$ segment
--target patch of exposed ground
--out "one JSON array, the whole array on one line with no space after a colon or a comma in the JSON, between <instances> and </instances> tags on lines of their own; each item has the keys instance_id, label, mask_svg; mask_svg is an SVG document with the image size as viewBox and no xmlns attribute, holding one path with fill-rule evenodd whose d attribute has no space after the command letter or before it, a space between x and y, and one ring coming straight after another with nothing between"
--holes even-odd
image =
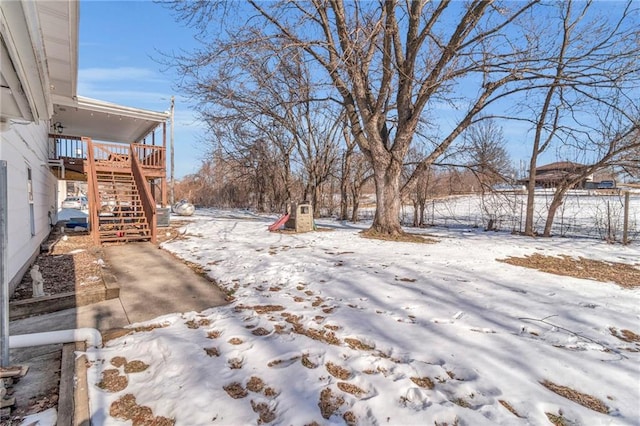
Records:
<instances>
[{"instance_id":1,"label":"patch of exposed ground","mask_svg":"<svg viewBox=\"0 0 640 426\"><path fill-rule=\"evenodd\" d=\"M351 394L357 397L360 397L367 394L367 392L359 387L353 384L345 382L337 382L337 387L344 392Z\"/></svg>"},{"instance_id":2,"label":"patch of exposed ground","mask_svg":"<svg viewBox=\"0 0 640 426\"><path fill-rule=\"evenodd\" d=\"M430 244L437 243L438 240L420 235L402 232L397 234L391 235L380 233L370 229L365 231L360 232L361 236L365 238L381 240L387 241L402 242L418 243L425 244Z\"/></svg>"},{"instance_id":3,"label":"patch of exposed ground","mask_svg":"<svg viewBox=\"0 0 640 426\"><path fill-rule=\"evenodd\" d=\"M273 422L276 418L275 409L270 408L268 404L263 402L256 402L251 399L251 404L253 411L259 415L258 424L263 424Z\"/></svg>"},{"instance_id":4,"label":"patch of exposed ground","mask_svg":"<svg viewBox=\"0 0 640 426\"><path fill-rule=\"evenodd\" d=\"M613 336L623 341L630 343L640 343L640 335L637 334L627 329L618 330L614 327L610 327L609 330Z\"/></svg>"},{"instance_id":5,"label":"patch of exposed ground","mask_svg":"<svg viewBox=\"0 0 640 426\"><path fill-rule=\"evenodd\" d=\"M95 384L100 388L108 392L118 392L124 390L128 385L128 380L126 376L120 375L119 370L115 369L107 369L102 372L102 376L101 381Z\"/></svg>"},{"instance_id":6,"label":"patch of exposed ground","mask_svg":"<svg viewBox=\"0 0 640 426\"><path fill-rule=\"evenodd\" d=\"M577 278L588 279L603 282L613 282L624 288L636 288L640 287L640 265L632 265L623 263L607 262L580 257L576 258L567 255L555 256L547 256L535 253L531 255L523 257L509 257L505 259L497 259L498 261L510 264L539 270L545 272L563 276L569 276Z\"/></svg>"},{"instance_id":7,"label":"patch of exposed ground","mask_svg":"<svg viewBox=\"0 0 640 426\"><path fill-rule=\"evenodd\" d=\"M331 362L326 362L325 366L328 372L333 376L342 380L346 380L350 378L351 377L351 373L349 370L342 367Z\"/></svg>"},{"instance_id":8,"label":"patch of exposed ground","mask_svg":"<svg viewBox=\"0 0 640 426\"><path fill-rule=\"evenodd\" d=\"M506 401L504 400L498 400L499 403L509 411L517 417L521 418L523 416L520 416L518 412L513 408L513 406Z\"/></svg>"},{"instance_id":9,"label":"patch of exposed ground","mask_svg":"<svg viewBox=\"0 0 640 426\"><path fill-rule=\"evenodd\" d=\"M360 341L360 340L353 338L345 338L344 340L351 349L360 350L371 350L375 349L374 347Z\"/></svg>"},{"instance_id":10,"label":"patch of exposed ground","mask_svg":"<svg viewBox=\"0 0 640 426\"><path fill-rule=\"evenodd\" d=\"M410 380L420 387L423 388L429 389L433 389L434 387L434 382L428 377L410 377Z\"/></svg>"},{"instance_id":11,"label":"patch of exposed ground","mask_svg":"<svg viewBox=\"0 0 640 426\"><path fill-rule=\"evenodd\" d=\"M318 404L323 418L328 419L344 404L344 399L342 396L333 394L330 388L326 388L321 391L320 398Z\"/></svg>"},{"instance_id":12,"label":"patch of exposed ground","mask_svg":"<svg viewBox=\"0 0 640 426\"><path fill-rule=\"evenodd\" d=\"M236 399L245 398L248 394L247 390L239 383L238 382L234 382L227 385L223 386L223 388L231 398Z\"/></svg>"},{"instance_id":13,"label":"patch of exposed ground","mask_svg":"<svg viewBox=\"0 0 640 426\"><path fill-rule=\"evenodd\" d=\"M601 413L608 414L609 408L600 400L590 395L580 392L568 387L556 384L547 380L540 383L553 392L578 404L590 409Z\"/></svg>"},{"instance_id":14,"label":"patch of exposed ground","mask_svg":"<svg viewBox=\"0 0 640 426\"><path fill-rule=\"evenodd\" d=\"M124 372L128 374L132 373L136 373L144 371L150 366L148 365L142 361L138 360L134 360L125 364L124 368Z\"/></svg>"},{"instance_id":15,"label":"patch of exposed ground","mask_svg":"<svg viewBox=\"0 0 640 426\"><path fill-rule=\"evenodd\" d=\"M154 415L150 407L137 405L135 396L131 394L126 394L111 404L109 413L114 418L126 421L131 420L133 426L147 426L151 425L156 426L173 426L176 420Z\"/></svg>"},{"instance_id":16,"label":"patch of exposed ground","mask_svg":"<svg viewBox=\"0 0 640 426\"><path fill-rule=\"evenodd\" d=\"M102 268L99 263L99 259L104 259L104 252L100 246L96 246L87 232L71 232L63 234L59 232L59 227L55 227L44 245L49 245L50 251L38 254L34 264L38 265L43 277L43 290L48 295L55 295L70 292L79 292L104 288L102 277ZM27 272L13 294L11 300L22 300L32 298L33 294L31 274Z\"/></svg>"},{"instance_id":17,"label":"patch of exposed ground","mask_svg":"<svg viewBox=\"0 0 640 426\"><path fill-rule=\"evenodd\" d=\"M192 329L196 329L202 326L209 326L211 323L210 319L204 318L197 321L194 319L188 321L184 324L189 328Z\"/></svg>"}]
</instances>

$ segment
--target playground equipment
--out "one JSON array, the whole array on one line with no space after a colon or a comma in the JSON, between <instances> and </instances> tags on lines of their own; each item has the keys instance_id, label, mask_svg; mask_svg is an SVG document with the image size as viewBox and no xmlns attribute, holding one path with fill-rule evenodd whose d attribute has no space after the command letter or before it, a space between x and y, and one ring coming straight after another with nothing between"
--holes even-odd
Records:
<instances>
[{"instance_id":1,"label":"playground equipment","mask_svg":"<svg viewBox=\"0 0 640 426\"><path fill-rule=\"evenodd\" d=\"M314 230L313 210L311 205L307 203L290 203L289 212L281 217L269 227L269 231L275 231L284 225L285 230L293 230L296 232L308 232Z\"/></svg>"}]
</instances>

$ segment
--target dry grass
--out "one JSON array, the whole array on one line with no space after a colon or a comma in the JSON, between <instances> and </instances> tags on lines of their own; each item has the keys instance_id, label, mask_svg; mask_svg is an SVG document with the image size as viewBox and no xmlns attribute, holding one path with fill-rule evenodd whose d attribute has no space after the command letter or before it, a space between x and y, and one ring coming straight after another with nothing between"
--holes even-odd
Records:
<instances>
[{"instance_id":1,"label":"dry grass","mask_svg":"<svg viewBox=\"0 0 640 426\"><path fill-rule=\"evenodd\" d=\"M258 377L254 376L252 376L247 383L247 389L252 392L258 393L262 391L263 390L265 385L263 380Z\"/></svg>"},{"instance_id":2,"label":"dry grass","mask_svg":"<svg viewBox=\"0 0 640 426\"><path fill-rule=\"evenodd\" d=\"M315 363L310 360L308 354L304 354L301 359L301 362L303 366L309 369L314 369L318 367L318 364Z\"/></svg>"},{"instance_id":3,"label":"dry grass","mask_svg":"<svg viewBox=\"0 0 640 426\"><path fill-rule=\"evenodd\" d=\"M192 320L187 321L185 324L188 328L192 329L196 329L202 326L208 326L212 323L211 322L210 320L205 318L206 319L201 319L197 321L192 319Z\"/></svg>"},{"instance_id":4,"label":"dry grass","mask_svg":"<svg viewBox=\"0 0 640 426\"><path fill-rule=\"evenodd\" d=\"M286 308L280 305L255 305L257 306L249 307L249 309L253 309L257 314L263 314L271 312L282 311Z\"/></svg>"},{"instance_id":5,"label":"dry grass","mask_svg":"<svg viewBox=\"0 0 640 426\"><path fill-rule=\"evenodd\" d=\"M144 371L150 366L148 365L142 361L138 360L134 360L129 362L124 366L124 372L128 374L131 373L135 373Z\"/></svg>"},{"instance_id":6,"label":"dry grass","mask_svg":"<svg viewBox=\"0 0 640 426\"><path fill-rule=\"evenodd\" d=\"M241 358L230 358L227 363L230 369L241 369L243 365L243 359Z\"/></svg>"},{"instance_id":7,"label":"dry grass","mask_svg":"<svg viewBox=\"0 0 640 426\"><path fill-rule=\"evenodd\" d=\"M464 408L471 408L471 405L465 400L461 398L456 398L451 401L452 402L457 405Z\"/></svg>"},{"instance_id":8,"label":"dry grass","mask_svg":"<svg viewBox=\"0 0 640 426\"><path fill-rule=\"evenodd\" d=\"M135 396L131 394L126 394L111 404L109 413L112 417L126 421L131 420L133 426L172 426L176 423L174 419L170 419L160 416L154 416L151 408L145 406L141 406L137 404Z\"/></svg>"},{"instance_id":9,"label":"dry grass","mask_svg":"<svg viewBox=\"0 0 640 426\"><path fill-rule=\"evenodd\" d=\"M350 383L344 382L337 382L337 387L344 392L351 394L357 397L360 397L367 394L367 392L357 386Z\"/></svg>"},{"instance_id":10,"label":"dry grass","mask_svg":"<svg viewBox=\"0 0 640 426\"><path fill-rule=\"evenodd\" d=\"M252 329L252 334L256 336L265 336L271 333L267 330L265 328L259 327L253 330Z\"/></svg>"},{"instance_id":11,"label":"dry grass","mask_svg":"<svg viewBox=\"0 0 640 426\"><path fill-rule=\"evenodd\" d=\"M569 276L577 278L593 280L603 282L613 282L624 288L636 288L640 287L640 267L623 263L607 262L580 257L577 259L566 255L556 256L547 256L536 253L523 257L509 257L505 259L497 259L498 261L510 264L539 270L545 272L563 276Z\"/></svg>"},{"instance_id":12,"label":"dry grass","mask_svg":"<svg viewBox=\"0 0 640 426\"><path fill-rule=\"evenodd\" d=\"M249 394L248 393L244 387L239 383L238 382L234 382L224 386L223 387L223 388L231 398L236 399L240 399L245 397Z\"/></svg>"},{"instance_id":13,"label":"dry grass","mask_svg":"<svg viewBox=\"0 0 640 426\"><path fill-rule=\"evenodd\" d=\"M375 232L370 229L360 233L362 237L366 238L386 241L403 242L417 243L426 244L430 244L437 243L438 240L430 238L420 235L402 232L397 234L393 234L393 235Z\"/></svg>"},{"instance_id":14,"label":"dry grass","mask_svg":"<svg viewBox=\"0 0 640 426\"><path fill-rule=\"evenodd\" d=\"M376 348L374 347L364 343L357 339L353 338L345 338L344 340L351 349L360 350L372 350Z\"/></svg>"},{"instance_id":15,"label":"dry grass","mask_svg":"<svg viewBox=\"0 0 640 426\"><path fill-rule=\"evenodd\" d=\"M251 400L251 404L253 411L259 415L258 424L263 424L273 422L276 418L275 409L271 409L267 403L261 402L256 403L255 401Z\"/></svg>"},{"instance_id":16,"label":"dry grass","mask_svg":"<svg viewBox=\"0 0 640 426\"><path fill-rule=\"evenodd\" d=\"M120 367L125 365L127 362L126 358L121 356L117 356L113 358L112 358L110 362L110 364L116 367Z\"/></svg>"},{"instance_id":17,"label":"dry grass","mask_svg":"<svg viewBox=\"0 0 640 426\"><path fill-rule=\"evenodd\" d=\"M568 422L565 418L560 415L556 415L551 413L545 412L545 414L553 426L569 426L573 423Z\"/></svg>"},{"instance_id":18,"label":"dry grass","mask_svg":"<svg viewBox=\"0 0 640 426\"><path fill-rule=\"evenodd\" d=\"M204 350L208 356L213 357L217 357L221 354L220 353L217 347L211 347L209 348L204 348Z\"/></svg>"},{"instance_id":19,"label":"dry grass","mask_svg":"<svg viewBox=\"0 0 640 426\"><path fill-rule=\"evenodd\" d=\"M346 380L350 378L352 373L348 370L338 365L334 364L331 362L326 362L325 366L328 372L333 376L337 378L342 380Z\"/></svg>"},{"instance_id":20,"label":"dry grass","mask_svg":"<svg viewBox=\"0 0 640 426\"><path fill-rule=\"evenodd\" d=\"M343 421L344 419L346 425L349 426L355 426L358 424L356 415L351 411L348 411L343 414Z\"/></svg>"},{"instance_id":21,"label":"dry grass","mask_svg":"<svg viewBox=\"0 0 640 426\"><path fill-rule=\"evenodd\" d=\"M342 396L333 394L330 388L326 388L321 391L318 405L320 409L321 414L323 418L328 419L344 404L344 399Z\"/></svg>"},{"instance_id":22,"label":"dry grass","mask_svg":"<svg viewBox=\"0 0 640 426\"><path fill-rule=\"evenodd\" d=\"M243 343L243 340L239 338L235 337L232 338L227 341L232 345L239 345Z\"/></svg>"},{"instance_id":23,"label":"dry grass","mask_svg":"<svg viewBox=\"0 0 640 426\"><path fill-rule=\"evenodd\" d=\"M618 330L614 327L610 327L609 330L613 336L623 341L630 343L640 343L640 335L637 334L627 329Z\"/></svg>"},{"instance_id":24,"label":"dry grass","mask_svg":"<svg viewBox=\"0 0 640 426\"><path fill-rule=\"evenodd\" d=\"M222 332L218 330L212 330L207 333L207 338L211 339L215 339L219 338L222 334Z\"/></svg>"},{"instance_id":25,"label":"dry grass","mask_svg":"<svg viewBox=\"0 0 640 426\"><path fill-rule=\"evenodd\" d=\"M519 415L519 414L507 401L503 400L498 400L499 403L514 415L517 417L521 418L522 416Z\"/></svg>"},{"instance_id":26,"label":"dry grass","mask_svg":"<svg viewBox=\"0 0 640 426\"><path fill-rule=\"evenodd\" d=\"M541 384L553 392L578 404L590 409L607 415L610 409L600 400L590 395L582 393L566 386L558 385L545 379Z\"/></svg>"},{"instance_id":27,"label":"dry grass","mask_svg":"<svg viewBox=\"0 0 640 426\"><path fill-rule=\"evenodd\" d=\"M96 385L100 388L108 392L118 392L124 390L128 385L128 380L126 376L122 376L117 369L107 369L102 372L102 376L101 381Z\"/></svg>"},{"instance_id":28,"label":"dry grass","mask_svg":"<svg viewBox=\"0 0 640 426\"><path fill-rule=\"evenodd\" d=\"M341 343L340 339L337 338L334 333L325 329L306 328L299 324L293 324L292 332L303 335L308 337L314 340L318 341L332 345L340 345Z\"/></svg>"},{"instance_id":29,"label":"dry grass","mask_svg":"<svg viewBox=\"0 0 640 426\"><path fill-rule=\"evenodd\" d=\"M153 324L142 326L135 327L134 326L133 331L138 332L147 332L151 331L155 329L168 327L171 323L163 323L161 324Z\"/></svg>"},{"instance_id":30,"label":"dry grass","mask_svg":"<svg viewBox=\"0 0 640 426\"><path fill-rule=\"evenodd\" d=\"M433 381L428 377L410 377L410 380L420 387L423 388L429 389L433 389L435 385Z\"/></svg>"}]
</instances>

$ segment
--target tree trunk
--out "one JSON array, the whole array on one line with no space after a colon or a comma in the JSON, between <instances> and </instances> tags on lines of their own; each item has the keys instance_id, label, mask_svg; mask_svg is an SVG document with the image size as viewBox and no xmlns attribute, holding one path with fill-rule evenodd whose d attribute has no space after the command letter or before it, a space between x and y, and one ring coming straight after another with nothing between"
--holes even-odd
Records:
<instances>
[{"instance_id":1,"label":"tree trunk","mask_svg":"<svg viewBox=\"0 0 640 426\"><path fill-rule=\"evenodd\" d=\"M419 202L416 200L414 200L413 203L413 222L412 226L414 227L418 227L419 225Z\"/></svg>"},{"instance_id":2,"label":"tree trunk","mask_svg":"<svg viewBox=\"0 0 640 426\"><path fill-rule=\"evenodd\" d=\"M343 159L342 168L342 172L340 184L340 192L341 196L340 209L340 220L348 220L348 189L349 181L351 173L351 150L347 150Z\"/></svg>"},{"instance_id":3,"label":"tree trunk","mask_svg":"<svg viewBox=\"0 0 640 426\"><path fill-rule=\"evenodd\" d=\"M426 223L425 225L424 217L426 200L422 199L421 199L418 204L419 206L419 226L421 227L425 227Z\"/></svg>"},{"instance_id":4,"label":"tree trunk","mask_svg":"<svg viewBox=\"0 0 640 426\"><path fill-rule=\"evenodd\" d=\"M391 164L386 167L378 165L374 165L374 170L377 168L374 178L376 193L376 211L372 226L367 232L371 234L399 235L404 233L400 225L400 213L401 203L399 185L400 180L401 168L397 162L392 160Z\"/></svg>"},{"instance_id":5,"label":"tree trunk","mask_svg":"<svg viewBox=\"0 0 640 426\"><path fill-rule=\"evenodd\" d=\"M535 195L535 185L537 161L537 143L534 143L534 147L532 151L532 155L530 162L529 180L527 190L527 195L526 212L525 221L524 234L528 236L534 236L533 224Z\"/></svg>"},{"instance_id":6,"label":"tree trunk","mask_svg":"<svg viewBox=\"0 0 640 426\"><path fill-rule=\"evenodd\" d=\"M359 218L358 216L359 212L359 201L361 193L361 187L358 183L354 183L352 187L352 192L353 204L351 216L351 221L354 223L358 222Z\"/></svg>"},{"instance_id":7,"label":"tree trunk","mask_svg":"<svg viewBox=\"0 0 640 426\"><path fill-rule=\"evenodd\" d=\"M549 207L544 230L543 237L550 237L552 228L557 210L563 203L564 197L566 192L568 188L556 188L552 201Z\"/></svg>"}]
</instances>

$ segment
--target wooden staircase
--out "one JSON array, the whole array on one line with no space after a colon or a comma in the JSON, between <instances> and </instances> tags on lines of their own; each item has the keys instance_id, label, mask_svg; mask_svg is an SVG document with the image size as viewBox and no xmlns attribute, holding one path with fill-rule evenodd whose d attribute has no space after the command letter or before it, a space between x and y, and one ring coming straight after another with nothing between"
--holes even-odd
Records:
<instances>
[{"instance_id":1,"label":"wooden staircase","mask_svg":"<svg viewBox=\"0 0 640 426\"><path fill-rule=\"evenodd\" d=\"M96 171L95 175L100 201L100 206L98 216L98 230L100 243L109 242L146 241L151 240L151 230L143 208L140 194L137 187L136 182L131 171L125 170L117 173L113 171Z\"/></svg>"},{"instance_id":2,"label":"wooden staircase","mask_svg":"<svg viewBox=\"0 0 640 426\"><path fill-rule=\"evenodd\" d=\"M87 147L87 157L84 163L87 176L89 205L89 218L93 240L97 244L108 242L150 241L155 244L157 240L157 228L156 203L150 190L150 184L143 165L150 165L148 152L164 152L148 146L138 147L134 144L126 145L121 144L95 143L89 138L81 138ZM156 168L163 167L163 156L158 156L161 160Z\"/></svg>"}]
</instances>

